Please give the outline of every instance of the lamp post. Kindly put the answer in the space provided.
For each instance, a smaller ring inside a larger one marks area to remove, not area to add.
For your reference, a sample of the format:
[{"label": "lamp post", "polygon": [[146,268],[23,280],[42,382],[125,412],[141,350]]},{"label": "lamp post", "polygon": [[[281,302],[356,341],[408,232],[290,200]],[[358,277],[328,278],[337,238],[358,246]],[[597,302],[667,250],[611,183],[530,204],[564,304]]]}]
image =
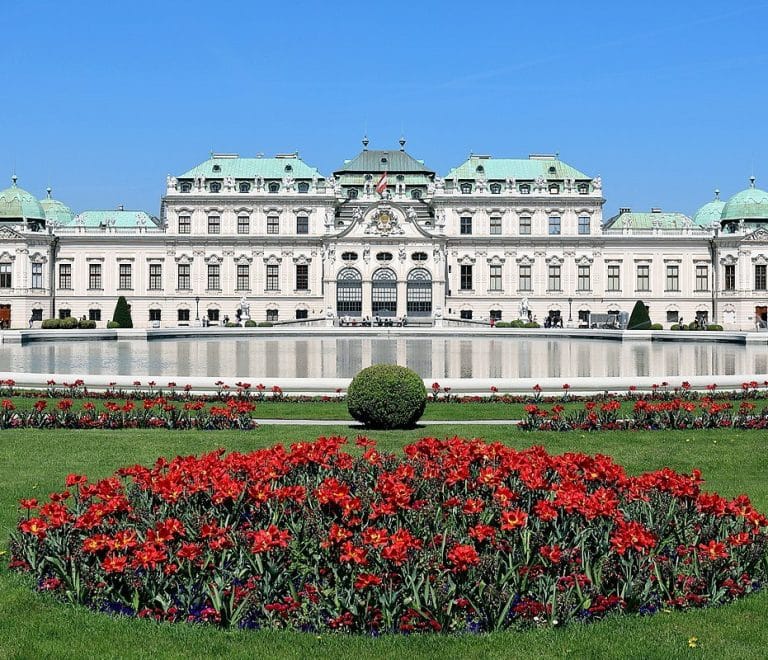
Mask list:
[{"label": "lamp post", "polygon": [[199,303],[200,299],[199,296],[197,296],[195,297],[196,309],[196,321],[199,321]]},{"label": "lamp post", "polygon": [[572,304],[573,300],[572,297],[568,297],[569,311],[569,317],[568,319],[569,323],[572,322]]}]

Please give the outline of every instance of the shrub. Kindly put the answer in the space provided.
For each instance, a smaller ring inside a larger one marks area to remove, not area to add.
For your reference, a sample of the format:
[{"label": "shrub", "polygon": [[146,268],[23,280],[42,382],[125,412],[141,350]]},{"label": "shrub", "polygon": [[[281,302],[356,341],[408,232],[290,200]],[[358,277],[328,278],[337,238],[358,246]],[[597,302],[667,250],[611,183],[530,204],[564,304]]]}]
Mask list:
[{"label": "shrub", "polygon": [[381,429],[400,429],[413,427],[423,413],[426,405],[427,397],[426,389],[422,380],[414,371],[398,365],[378,364],[362,370],[355,377],[349,386],[347,399],[348,409],[353,418],[363,423],[366,427]]},{"label": "shrub", "polygon": [[131,315],[131,311],[126,299],[124,296],[120,296],[117,301],[113,317],[113,322],[118,323],[117,327],[124,328],[133,328],[133,324]]},{"label": "shrub", "polygon": [[255,326],[260,327],[273,327],[273,323],[268,321],[260,321],[262,322],[254,323]]},{"label": "shrub", "polygon": [[528,321],[530,322],[526,322],[523,326],[525,328],[539,328],[541,327],[539,323],[535,321]]},{"label": "shrub", "polygon": [[663,325],[659,323],[652,323],[650,327],[651,330],[663,330]]},{"label": "shrub", "polygon": [[721,331],[723,330],[723,326],[719,324],[710,324],[706,326],[706,330],[709,331]]},{"label": "shrub", "polygon": [[52,318],[50,319],[46,319],[42,321],[41,326],[42,329],[59,329],[61,326],[61,320],[57,318]]},{"label": "shrub", "polygon": [[498,321],[495,323],[495,327],[500,328],[520,327],[516,326],[514,321],[510,322]]},{"label": "shrub", "polygon": [[115,321],[109,321],[106,327],[109,329],[114,329],[119,328],[121,327],[119,323]]},{"label": "shrub", "polygon": [[78,323],[78,327],[81,329],[96,329],[96,321],[91,320],[81,319]]},{"label": "shrub", "polygon": [[258,323],[254,321],[249,319],[250,320],[245,321],[245,327],[257,327]]},{"label": "shrub", "polygon": [[646,330],[651,328],[651,323],[647,308],[641,300],[638,300],[635,304],[629,319],[627,327],[628,330]]},{"label": "shrub", "polygon": [[230,328],[240,327],[240,324],[230,321],[225,324],[225,327]]},{"label": "shrub", "polygon": [[78,319],[71,316],[60,320],[60,329],[76,329],[78,326]]}]

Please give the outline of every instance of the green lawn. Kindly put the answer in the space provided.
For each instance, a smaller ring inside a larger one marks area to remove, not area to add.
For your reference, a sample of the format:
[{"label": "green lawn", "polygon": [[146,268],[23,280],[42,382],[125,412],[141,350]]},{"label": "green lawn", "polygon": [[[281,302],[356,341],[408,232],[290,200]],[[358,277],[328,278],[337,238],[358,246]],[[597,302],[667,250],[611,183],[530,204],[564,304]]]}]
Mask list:
[{"label": "green lawn", "polygon": [[[184,658],[223,655],[234,657],[354,657],[359,658],[482,657],[633,657],[652,658],[703,657],[762,658],[768,645],[768,592],[726,607],[683,613],[665,613],[645,618],[623,617],[587,626],[476,636],[428,636],[371,638],[336,635],[306,635],[283,632],[227,632],[206,627],[159,625],[142,621],[112,618],[58,603],[32,590],[24,577],[8,573],[5,554],[0,562],[0,658],[164,657]],[[49,491],[60,488],[67,472],[83,472],[92,477],[103,477],[124,464],[153,461],[157,456],[196,453],[219,447],[245,451],[278,442],[311,439],[321,435],[344,434],[353,438],[358,432],[345,426],[332,427],[264,426],[253,432],[81,431],[4,431],[0,437],[0,552],[7,552],[7,536],[17,517],[16,501],[23,496],[44,497]],[[371,432],[384,449],[397,450],[407,441],[426,435],[478,435],[520,447],[540,443],[553,452],[576,451],[609,453],[634,473],[666,466],[685,472],[701,467],[708,488],[730,496],[746,491],[761,510],[768,510],[768,456],[765,433],[724,431],[629,433],[527,433],[508,426],[474,427],[445,425],[405,432]],[[689,648],[688,639],[698,637],[698,648]]]}]

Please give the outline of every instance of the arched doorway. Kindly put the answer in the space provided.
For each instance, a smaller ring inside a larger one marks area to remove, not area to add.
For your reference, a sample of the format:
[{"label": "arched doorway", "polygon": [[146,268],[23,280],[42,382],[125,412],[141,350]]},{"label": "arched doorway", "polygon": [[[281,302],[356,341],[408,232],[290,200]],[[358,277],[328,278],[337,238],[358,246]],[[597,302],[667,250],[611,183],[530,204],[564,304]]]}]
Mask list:
[{"label": "arched doorway", "polygon": [[397,310],[397,278],[395,272],[388,268],[381,268],[374,272],[372,278],[372,315],[382,317],[392,317],[396,316]]},{"label": "arched doorway", "polygon": [[415,268],[408,273],[407,284],[407,315],[412,317],[431,316],[432,312],[432,281],[430,272],[423,268]]},{"label": "arched doorway", "polygon": [[336,312],[338,317],[347,316],[360,316],[362,313],[362,279],[358,270],[354,268],[344,268],[338,273],[336,285],[337,289],[336,294]]}]

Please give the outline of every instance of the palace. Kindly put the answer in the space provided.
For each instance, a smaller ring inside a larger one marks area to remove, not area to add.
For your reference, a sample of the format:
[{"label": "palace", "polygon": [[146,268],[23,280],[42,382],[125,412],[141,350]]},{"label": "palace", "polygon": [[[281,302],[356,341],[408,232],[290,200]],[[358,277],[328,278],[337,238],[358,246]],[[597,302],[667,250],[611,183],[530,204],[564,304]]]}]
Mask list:
[{"label": "palace", "polygon": [[748,188],[722,202],[717,195],[690,217],[657,209],[639,213],[626,209],[604,221],[602,183],[550,154],[518,159],[473,155],[442,176],[405,151],[405,140],[391,150],[369,150],[367,138],[360,153],[326,177],[294,153],[257,158],[218,153],[187,171],[168,177],[159,216],[124,209],[74,212],[50,194],[39,200],[16,184],[0,192],[0,322],[6,327],[38,327],[43,318],[87,317],[102,327],[110,320],[119,295],[127,297],[136,327],[168,327],[234,321],[245,311],[252,320],[272,323],[407,317],[409,324],[559,319],[574,326],[588,327],[595,316],[630,311],[639,298],[648,306],[651,320],[668,327],[679,322],[718,323],[729,329],[752,329],[766,325],[768,297],[768,193],[755,187],[754,176]]}]

